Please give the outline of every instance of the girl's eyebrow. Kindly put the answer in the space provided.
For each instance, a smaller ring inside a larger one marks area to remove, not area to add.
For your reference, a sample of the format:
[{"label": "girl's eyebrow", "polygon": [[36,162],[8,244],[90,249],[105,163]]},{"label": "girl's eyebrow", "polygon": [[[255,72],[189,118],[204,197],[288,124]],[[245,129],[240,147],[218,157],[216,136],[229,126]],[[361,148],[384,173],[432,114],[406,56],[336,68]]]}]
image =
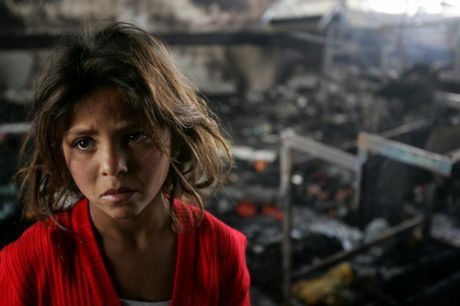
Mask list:
[{"label": "girl's eyebrow", "polygon": [[[98,133],[97,129],[94,127],[73,127],[75,128],[71,128],[64,133],[64,136],[71,135],[87,135],[89,136],[94,135]],[[122,132],[126,130],[135,129],[142,129],[143,125],[138,122],[130,121],[132,122],[127,122],[122,124],[114,130],[117,132]]]},{"label": "girl's eyebrow", "polygon": [[90,128],[72,128],[65,132],[64,136],[73,135],[93,135],[97,134],[97,133],[96,129]]}]

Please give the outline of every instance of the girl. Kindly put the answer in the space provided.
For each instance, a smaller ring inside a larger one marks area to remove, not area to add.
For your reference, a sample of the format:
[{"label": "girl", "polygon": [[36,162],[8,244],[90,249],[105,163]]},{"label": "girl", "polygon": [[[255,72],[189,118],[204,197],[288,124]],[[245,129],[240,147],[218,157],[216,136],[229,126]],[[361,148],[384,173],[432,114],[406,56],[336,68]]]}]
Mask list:
[{"label": "girl", "polygon": [[28,305],[50,306],[85,305],[201,305],[249,305],[249,276],[245,261],[245,237],[204,211],[200,190],[219,185],[232,162],[229,146],[208,108],[174,66],[165,47],[145,31],[131,24],[113,23],[96,32],[67,38],[56,50],[38,81],[32,129],[23,148],[24,167],[19,171],[20,191],[26,211],[41,220],[33,225],[15,242],[5,247],[0,253],[0,302],[5,306]]}]

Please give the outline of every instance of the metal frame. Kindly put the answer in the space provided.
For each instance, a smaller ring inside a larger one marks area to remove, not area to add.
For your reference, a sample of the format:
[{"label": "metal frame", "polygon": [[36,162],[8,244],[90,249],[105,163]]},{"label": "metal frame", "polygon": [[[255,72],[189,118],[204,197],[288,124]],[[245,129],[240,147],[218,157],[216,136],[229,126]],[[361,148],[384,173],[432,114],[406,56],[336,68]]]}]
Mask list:
[{"label": "metal frame", "polygon": [[[453,170],[454,164],[457,160],[457,155],[452,157],[430,152],[422,149],[385,138],[377,135],[361,132],[358,136],[358,154],[361,164],[358,185],[358,191],[361,195],[361,191],[363,184],[363,166],[367,161],[370,154],[378,154],[385,157],[402,163],[420,168],[442,177],[450,177]],[[435,201],[436,185],[429,186],[428,193],[423,214],[424,219],[423,224],[423,232],[425,236],[430,236],[433,202]],[[364,209],[361,203],[357,203],[357,209]]]},{"label": "metal frame", "polygon": [[361,132],[358,137],[358,154],[366,158],[361,162],[366,162],[368,153],[379,154],[383,156],[403,163],[421,168],[445,177],[449,177],[451,174],[453,166],[453,160],[446,156],[426,151],[416,147],[386,139],[380,136]]},{"label": "metal frame", "polygon": [[358,172],[360,163],[358,159],[351,154],[338,149],[307,138],[296,135],[291,129],[281,132],[281,139],[280,166],[280,202],[284,209],[283,234],[283,244],[282,255],[283,283],[283,292],[287,302],[290,297],[290,290],[292,274],[291,267],[291,255],[292,251],[290,235],[292,228],[292,210],[290,198],[290,181],[292,165],[292,149],[297,150],[340,166],[351,171]]},{"label": "metal frame", "polygon": [[294,273],[291,270],[291,256],[292,250],[290,234],[292,230],[293,220],[290,196],[290,181],[292,170],[292,150],[297,150],[355,172],[357,176],[355,184],[356,190],[352,210],[358,211],[361,207],[360,198],[363,175],[363,167],[371,154],[379,154],[385,157],[424,169],[445,177],[450,177],[456,159],[433,153],[408,145],[379,136],[363,132],[359,134],[357,144],[358,148],[357,157],[351,154],[307,138],[297,135],[291,130],[286,130],[281,133],[280,168],[280,203],[284,209],[282,262],[283,276],[283,291],[286,303],[292,301],[290,288],[292,277],[297,278],[312,272],[323,269],[362,252],[370,248],[419,226],[429,227],[430,217],[430,209],[425,210],[424,215],[415,217],[391,228],[384,232],[380,237],[356,247],[348,251],[340,252],[331,256],[312,266],[307,266]]}]

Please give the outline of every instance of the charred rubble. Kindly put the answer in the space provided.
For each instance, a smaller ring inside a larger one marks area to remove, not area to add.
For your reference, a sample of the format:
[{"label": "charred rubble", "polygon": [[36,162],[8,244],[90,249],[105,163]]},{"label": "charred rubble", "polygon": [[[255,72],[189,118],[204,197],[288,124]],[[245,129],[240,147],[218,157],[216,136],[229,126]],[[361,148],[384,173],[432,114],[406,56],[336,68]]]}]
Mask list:
[{"label": "charred rubble", "polygon": [[[338,253],[347,251],[422,210],[429,196],[430,186],[437,185],[432,231],[438,239],[424,238],[420,232],[410,232],[347,259],[347,263],[295,277],[299,294],[298,302],[307,305],[306,300],[313,305],[434,305],[448,305],[452,298],[458,295],[456,288],[460,281],[458,270],[460,256],[458,191],[458,176],[442,180],[436,179],[429,173],[398,163],[376,157],[366,166],[370,174],[363,195],[366,208],[363,225],[356,224],[351,208],[356,191],[354,185],[355,175],[320,160],[299,153],[294,155],[294,164],[291,183],[291,199],[293,204],[294,226],[291,236],[293,242],[292,257],[293,271],[299,271]],[[281,266],[283,236],[282,221],[285,215],[279,202],[279,133],[289,126],[298,133],[351,153],[356,153],[355,137],[359,131],[365,130],[380,134],[417,121],[426,120],[425,125],[392,138],[401,142],[443,153],[456,146],[456,113],[434,98],[434,91],[444,89],[430,70],[416,68],[399,78],[386,82],[377,82],[373,79],[332,83],[320,90],[320,78],[312,74],[304,75],[302,81],[292,80],[264,94],[249,93],[245,95],[206,95],[233,141],[237,165],[227,184],[208,201],[208,209],[226,222],[244,232],[248,238],[247,259],[256,293],[280,304],[283,297],[281,286],[283,273]],[[0,146],[3,168],[0,189],[0,207],[1,245],[14,240],[27,225],[15,205],[15,187],[11,180],[15,167],[20,140],[18,135],[3,136]],[[3,115],[1,124],[25,121],[26,107],[20,104],[4,102],[0,104]],[[380,114],[376,116],[373,103],[379,103]],[[306,288],[317,288],[313,296]],[[447,139],[440,140],[438,135],[446,135]]]},{"label": "charred rubble", "polygon": [[[293,205],[294,224],[292,233],[292,270],[296,272],[341,252],[346,252],[364,241],[371,240],[389,228],[423,212],[427,202],[432,201],[434,216],[431,224],[435,239],[419,230],[410,231],[348,259],[349,268],[338,272],[319,269],[307,275],[297,275],[295,281],[310,280],[306,286],[325,290],[325,295],[296,301],[309,305],[345,305],[448,305],[458,294],[455,289],[459,282],[457,262],[460,258],[458,239],[453,238],[459,233],[456,201],[458,192],[455,175],[442,181],[427,171],[377,156],[372,157],[366,166],[366,187],[362,191],[364,211],[359,224],[350,207],[356,192],[355,175],[317,159],[299,154],[295,155],[290,191]],[[276,152],[276,158],[269,160],[237,156],[237,166],[230,181],[210,202],[209,208],[227,222],[243,231],[248,237],[248,261],[254,285],[277,302],[282,301],[282,220],[284,216],[277,195],[279,184],[279,133],[289,126],[298,133],[354,154],[356,150],[355,137],[360,130],[389,136],[396,141],[443,154],[460,145],[456,131],[458,116],[456,111],[435,98],[435,92],[453,86],[444,84],[432,68],[423,65],[413,67],[397,79],[385,81],[372,79],[343,80],[328,85],[324,91],[318,90],[320,80],[313,75],[304,76],[304,82],[281,85],[264,95],[228,96],[212,96],[208,97],[236,144],[249,147],[253,150],[266,150]],[[424,122],[403,133],[392,132],[415,122]],[[434,137],[440,130],[450,130],[440,138]],[[430,187],[437,190],[434,197],[429,193]]]}]

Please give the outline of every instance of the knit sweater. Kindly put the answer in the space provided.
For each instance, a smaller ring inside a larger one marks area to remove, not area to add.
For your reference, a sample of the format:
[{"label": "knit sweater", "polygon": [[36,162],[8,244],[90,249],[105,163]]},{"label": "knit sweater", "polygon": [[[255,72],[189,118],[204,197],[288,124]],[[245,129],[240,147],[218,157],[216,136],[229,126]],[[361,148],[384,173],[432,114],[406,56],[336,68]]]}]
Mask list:
[{"label": "knit sweater", "polygon": [[[41,306],[86,306],[121,305],[105,264],[100,248],[95,238],[93,226],[90,217],[88,200],[83,199],[71,208],[57,215],[57,221],[69,230],[64,230],[56,226],[53,221],[37,222],[25,231],[20,238],[0,251],[0,304],[4,306],[34,305]],[[180,232],[177,237],[177,254],[171,306],[183,306],[250,305],[249,296],[249,285],[250,279],[244,256],[246,240],[242,234],[226,225],[205,211],[201,224],[197,229]],[[178,218],[186,228],[195,221],[197,211],[175,199],[174,205]]]}]

